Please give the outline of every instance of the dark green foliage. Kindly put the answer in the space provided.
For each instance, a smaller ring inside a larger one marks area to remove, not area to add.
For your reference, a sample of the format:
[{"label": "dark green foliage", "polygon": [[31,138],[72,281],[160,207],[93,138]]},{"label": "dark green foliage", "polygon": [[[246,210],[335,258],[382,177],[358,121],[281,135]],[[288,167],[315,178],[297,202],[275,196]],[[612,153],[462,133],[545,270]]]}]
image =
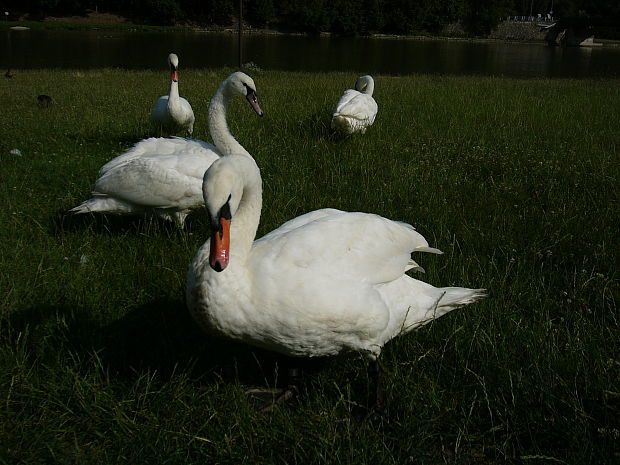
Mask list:
[{"label": "dark green foliage", "polygon": [[182,10],[184,11],[187,19],[190,23],[200,25],[216,25],[228,26],[232,24],[233,19],[237,14],[237,2],[233,1],[209,0],[180,0]]},{"label": "dark green foliage", "polygon": [[138,7],[133,10],[132,19],[139,23],[148,23],[167,26],[176,24],[184,19],[184,14],[179,4],[176,0],[134,0],[134,4]]},{"label": "dark green foliage", "polygon": [[483,35],[487,34],[499,23],[500,19],[505,18],[514,11],[511,6],[512,0],[470,0],[465,8],[465,15],[464,20],[469,32],[475,35]]},{"label": "dark green foliage", "polygon": [[274,3],[274,0],[257,0],[255,1],[247,2],[247,17],[250,18],[253,24],[260,27],[267,27],[276,20],[276,11]]},{"label": "dark green foliage", "polygon": [[[464,25],[470,35],[486,35],[503,19],[510,15],[534,16],[547,14],[553,9],[554,16],[562,18],[582,16],[595,19],[598,29],[605,37],[614,38],[620,28],[620,3],[612,0],[557,0],[552,4],[551,0],[371,0],[307,0],[302,2],[294,0],[243,0],[244,22],[255,27],[271,27],[286,31],[315,33],[331,32],[343,35],[354,35],[374,33],[407,34],[440,34],[448,25],[459,22]],[[13,11],[28,12],[35,16],[81,14],[96,6],[99,11],[108,11],[126,15],[135,21],[148,24],[171,25],[181,23],[205,26],[217,25],[230,26],[237,20],[239,0],[104,0],[97,2],[90,0],[12,0],[7,2],[7,8]]]}]

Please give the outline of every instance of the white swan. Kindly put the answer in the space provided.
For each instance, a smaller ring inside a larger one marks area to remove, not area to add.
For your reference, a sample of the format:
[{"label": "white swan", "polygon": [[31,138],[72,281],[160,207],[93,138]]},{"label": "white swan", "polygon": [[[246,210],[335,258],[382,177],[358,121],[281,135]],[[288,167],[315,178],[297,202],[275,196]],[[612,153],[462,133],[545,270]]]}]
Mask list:
[{"label": "white swan", "polygon": [[351,89],[346,90],[340,99],[332,116],[331,127],[337,131],[347,134],[351,134],[357,132],[365,133],[367,128],[374,123],[375,118],[378,111],[378,107],[376,102],[372,96],[374,89],[374,80],[369,74],[358,78],[355,85],[355,90]]},{"label": "white swan", "polygon": [[322,209],[305,214],[287,222],[254,242],[262,207],[262,183],[259,169],[252,158],[233,155],[216,160],[205,173],[203,191],[213,233],[211,238],[199,249],[189,269],[186,292],[188,307],[194,319],[208,332],[291,356],[300,357],[330,356],[346,350],[361,351],[374,361],[388,341],[431,321],[456,308],[474,302],[484,296],[484,290],[455,287],[438,288],[407,276],[405,271],[420,268],[411,258],[411,252],[442,253],[428,245],[427,241],[412,226],[371,214],[345,212],[333,209]]},{"label": "white swan", "polygon": [[260,117],[263,113],[258,103],[254,81],[244,73],[235,72],[222,82],[209,105],[209,126],[215,146],[199,140],[179,138],[151,138],[140,141],[129,150],[103,165],[96,180],[92,198],[69,211],[75,213],[100,212],[122,214],[141,214],[148,213],[173,221],[182,226],[190,210],[203,205],[202,182],[204,173],[211,164],[221,156],[236,153],[249,154],[230,133],[226,120],[226,111],[230,97],[236,94],[244,96]]},{"label": "white swan", "polygon": [[151,123],[156,130],[162,130],[174,133],[185,130],[191,135],[193,131],[193,127],[195,119],[192,108],[188,101],[184,98],[180,97],[178,87],[178,58],[176,54],[172,53],[168,57],[168,61],[171,73],[171,81],[168,95],[162,96],[156,101],[150,112],[150,119]]}]

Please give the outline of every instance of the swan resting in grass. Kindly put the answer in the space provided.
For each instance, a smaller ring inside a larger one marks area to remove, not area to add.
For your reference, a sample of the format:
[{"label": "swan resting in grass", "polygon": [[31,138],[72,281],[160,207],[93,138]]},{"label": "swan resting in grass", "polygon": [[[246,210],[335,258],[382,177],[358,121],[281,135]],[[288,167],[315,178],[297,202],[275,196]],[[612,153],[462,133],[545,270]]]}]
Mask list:
[{"label": "swan resting in grass", "polygon": [[150,112],[150,121],[156,131],[166,131],[170,133],[175,133],[181,131],[186,131],[191,135],[193,131],[193,127],[195,119],[193,111],[191,106],[187,100],[179,96],[178,81],[178,58],[176,54],[172,53],[167,56],[171,74],[171,81],[168,95],[162,96],[156,101]]},{"label": "swan resting in grass", "polygon": [[347,89],[340,99],[332,116],[331,128],[339,132],[345,134],[351,134],[357,132],[365,133],[367,128],[373,124],[378,111],[378,107],[376,102],[372,96],[374,89],[374,80],[369,74],[358,78],[355,85],[355,89]]},{"label": "swan resting in grass", "polygon": [[[186,298],[191,315],[206,332],[294,357],[332,356],[345,351],[363,352],[375,363],[385,344],[395,337],[409,332],[459,307],[473,303],[484,296],[484,290],[455,287],[438,288],[408,276],[406,270],[422,270],[411,257],[412,252],[441,253],[410,225],[372,214],[325,209],[309,212],[287,222],[258,240],[254,240],[259,223],[262,205],[262,183],[259,169],[252,158],[242,155],[233,155],[216,160],[204,175],[203,193],[213,235],[197,252],[188,272]],[[382,396],[377,381],[377,406],[381,408]]]},{"label": "swan resting in grass", "polygon": [[70,213],[100,212],[118,214],[149,214],[173,221],[182,227],[186,217],[192,209],[204,205],[202,190],[203,176],[208,167],[220,157],[234,153],[250,156],[231,134],[226,121],[226,115],[229,99],[234,95],[244,96],[259,116],[264,115],[258,103],[255,82],[244,73],[235,72],[222,82],[209,104],[209,128],[215,145],[199,140],[179,138],[151,138],[140,141],[129,150],[103,165],[94,186],[93,197],[72,209]]}]

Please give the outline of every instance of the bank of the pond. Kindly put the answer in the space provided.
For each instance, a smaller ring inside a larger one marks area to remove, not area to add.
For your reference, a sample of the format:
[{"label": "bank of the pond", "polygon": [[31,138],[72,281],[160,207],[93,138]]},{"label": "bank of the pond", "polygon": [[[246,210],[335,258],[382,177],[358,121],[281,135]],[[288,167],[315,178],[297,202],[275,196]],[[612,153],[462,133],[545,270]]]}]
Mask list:
[{"label": "bank of the pond", "polygon": [[[100,29],[132,31],[191,31],[214,32],[226,32],[237,33],[237,27],[212,25],[206,27],[189,24],[181,24],[170,26],[158,26],[134,23],[129,18],[114,14],[88,10],[84,15],[79,15],[60,17],[47,17],[40,21],[29,21],[27,15],[19,20],[5,23],[11,26],[19,25],[37,29],[58,29],[77,30]],[[396,38],[420,40],[493,40],[539,42],[545,42],[546,32],[539,22],[531,21],[502,21],[487,37],[473,36],[468,36],[460,23],[451,24],[446,26],[442,34],[416,34],[412,35],[372,34],[367,37],[375,38]],[[305,35],[305,33],[283,32],[272,29],[255,28],[245,25],[244,34]],[[601,44],[620,44],[620,41],[600,40],[595,41]],[[330,33],[322,33],[319,35],[328,36],[333,35]]]},{"label": "bank of the pond", "polygon": [[[14,18],[7,12],[7,18],[12,20],[19,19],[20,25],[38,29],[56,29],[79,30],[98,29],[128,31],[184,31],[237,32],[236,26],[227,26],[211,25],[207,27],[195,25],[190,22],[168,26],[156,26],[132,22],[129,18],[120,15],[92,10],[87,10],[81,15],[65,16],[59,17],[49,16],[39,21],[29,21],[29,15],[23,15],[19,18]],[[439,34],[394,35],[390,34],[371,34],[366,37],[381,38],[401,38],[423,40],[490,40],[536,42],[543,42],[549,39],[549,31],[544,29],[553,23],[546,21],[517,21],[515,16],[514,20],[505,20],[499,23],[487,37],[473,36],[468,34],[460,21],[445,25]],[[244,34],[270,34],[303,35],[303,33],[283,32],[271,29],[259,29],[246,25],[244,29]],[[595,40],[593,45],[619,45],[620,41],[607,41]],[[327,36],[331,33],[321,33],[320,35]],[[14,22],[9,24],[13,25],[19,24]]]}]

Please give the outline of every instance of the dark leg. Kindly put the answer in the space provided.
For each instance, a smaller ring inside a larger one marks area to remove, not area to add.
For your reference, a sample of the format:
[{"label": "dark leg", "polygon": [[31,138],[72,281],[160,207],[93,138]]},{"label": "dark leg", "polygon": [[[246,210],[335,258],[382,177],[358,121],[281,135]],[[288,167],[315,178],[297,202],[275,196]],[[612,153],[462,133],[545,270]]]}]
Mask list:
[{"label": "dark leg", "polygon": [[301,369],[298,367],[289,367],[287,370],[286,388],[284,389],[291,392],[293,396],[297,396],[299,392],[298,384],[299,384],[301,377]]},{"label": "dark leg", "polygon": [[374,385],[375,397],[373,409],[373,414],[383,416],[385,412],[385,395],[383,379],[383,370],[378,359],[372,360],[369,365],[369,372],[372,382]]}]

